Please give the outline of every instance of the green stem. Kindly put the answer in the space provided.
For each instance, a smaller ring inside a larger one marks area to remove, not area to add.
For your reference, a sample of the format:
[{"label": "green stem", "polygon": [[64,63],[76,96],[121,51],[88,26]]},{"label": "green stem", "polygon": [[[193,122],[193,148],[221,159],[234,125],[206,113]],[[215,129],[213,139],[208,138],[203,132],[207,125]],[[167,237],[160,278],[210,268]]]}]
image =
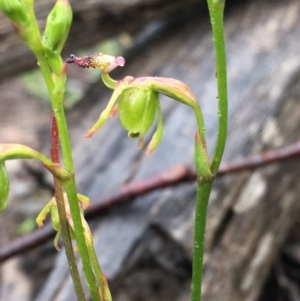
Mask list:
[{"label": "green stem", "polygon": [[191,301],[197,301],[201,300],[201,288],[202,282],[203,262],[204,248],[205,232],[207,207],[210,194],[214,178],[204,181],[198,181],[197,194],[196,201],[195,218],[194,241],[193,257],[193,261],[192,284],[192,288]]},{"label": "green stem", "polygon": [[97,282],[93,271],[92,266],[90,261],[89,252],[85,239],[84,233],[84,229],[81,220],[80,210],[79,208],[77,194],[76,186],[73,178],[69,183],[65,184],[64,186],[69,202],[71,212],[74,225],[75,234],[78,247],[80,253],[83,266],[83,271],[84,271],[88,287],[91,294],[92,300],[97,301],[101,301],[98,292]]},{"label": "green stem", "polygon": [[103,275],[101,267],[97,258],[97,257],[93,243],[92,237],[90,234],[90,242],[92,243],[88,244],[89,251],[91,263],[95,272],[96,277],[98,281],[102,297],[103,296],[104,296],[105,289],[103,279]]},{"label": "green stem", "polygon": [[[68,188],[64,187],[66,192],[70,207],[72,218],[74,223],[74,227],[76,239],[83,264],[83,268],[86,278],[93,300],[101,301],[100,300],[97,293],[97,287],[92,268],[89,261],[88,252],[83,233],[84,231],[81,222],[80,210],[77,195],[77,191],[74,178],[69,181]],[[53,111],[55,115],[58,127],[64,161],[64,166],[72,173],[74,173],[74,167],[71,152],[70,142],[67,127],[64,111],[62,107],[62,100],[59,94],[54,95],[53,90],[49,90],[52,84],[51,74],[44,57],[38,57],[39,64],[47,84],[50,95]],[[73,279],[74,283],[80,281],[80,277],[79,279]],[[76,265],[76,262],[69,267],[71,271],[74,264]],[[64,242],[69,238],[64,237],[62,232]],[[70,244],[65,244],[66,248]],[[72,260],[68,257],[68,261]],[[65,253],[68,255],[69,251]],[[51,82],[48,80],[51,79]]]},{"label": "green stem", "polygon": [[[74,230],[78,247],[82,260],[83,268],[89,289],[93,300],[96,301],[100,301],[100,298],[98,294],[97,285],[93,270],[90,262],[88,249],[85,241],[83,225],[82,226],[80,209],[77,194],[77,190],[74,177],[68,181],[68,182],[64,187],[66,192],[70,207],[72,218],[74,225]],[[72,156],[71,147],[65,115],[63,105],[63,91],[54,93],[52,92],[55,90],[49,90],[53,84],[50,71],[44,56],[38,56],[38,60],[49,91],[52,107],[56,118],[60,139],[63,157],[64,165],[70,172],[72,174],[74,174],[74,166]]]},{"label": "green stem", "polygon": [[[193,108],[196,118],[198,130],[200,137],[203,142],[205,141],[205,128],[204,124],[203,115],[200,107],[197,102],[196,104],[190,105]],[[206,149],[205,150],[206,152]]]},{"label": "green stem", "polygon": [[213,37],[216,59],[217,89],[218,87],[218,133],[216,145],[213,157],[211,164],[211,170],[214,175],[217,173],[223,154],[225,146],[227,133],[228,108],[227,95],[227,79],[226,54],[225,41],[223,19],[224,10],[225,4],[225,0],[208,0],[208,4],[212,28],[213,33]]},{"label": "green stem", "polygon": [[102,80],[105,85],[109,88],[111,89],[115,89],[116,85],[117,85],[117,81],[112,79],[109,75],[110,74],[106,74],[102,72]]},{"label": "green stem", "polygon": [[[225,0],[208,0],[209,12],[212,26],[214,46],[216,55],[217,87],[218,89],[218,134],[214,153],[210,168],[213,175],[211,178],[203,178],[200,173],[198,176],[197,199],[195,213],[194,251],[193,256],[192,290],[191,299],[193,301],[201,301],[201,292],[203,268],[204,245],[205,237],[206,217],[209,198],[214,179],[214,178],[219,168],[224,151],[226,141],[227,133],[228,107],[227,100],[227,81],[226,54],[224,32],[223,17],[225,4]],[[201,160],[195,159],[197,171],[201,169]],[[200,134],[202,129],[198,129]]]},{"label": "green stem", "polygon": [[74,286],[78,300],[86,301],[86,299],[80,278],[73,249],[68,223],[66,216],[66,212],[63,197],[63,193],[61,185],[59,181],[54,177],[55,197],[60,221],[61,229],[61,234],[63,238],[64,245],[67,258],[70,269],[70,271],[74,284]]},{"label": "green stem", "polygon": [[[79,300],[86,300],[86,299],[80,278],[77,266],[71,239],[70,230],[68,223],[62,186],[58,179],[54,176],[55,199],[57,207],[60,223],[61,234],[65,239],[64,240],[65,250],[70,270],[73,279],[79,280],[74,283],[75,290]],[[58,134],[57,123],[55,118],[52,114],[51,146],[51,158],[54,163],[60,164],[59,145],[59,138]]]},{"label": "green stem", "polygon": [[[73,175],[74,173],[74,167],[68,130],[63,105],[63,100],[64,90],[56,90],[56,86],[52,78],[52,74],[43,51],[39,29],[35,18],[33,10],[31,12],[32,35],[36,37],[34,43],[29,47],[32,49],[36,56],[49,92],[52,108],[56,118],[62,150],[64,165]],[[76,186],[74,177],[64,187],[67,195],[74,224],[74,230],[78,247],[82,260],[83,268],[89,289],[93,300],[96,301],[101,301],[97,291],[97,285],[96,281],[89,258],[88,248],[85,241],[83,225],[82,224]],[[68,258],[68,261],[71,262],[70,270],[74,269],[76,262],[72,258]],[[73,279],[74,283],[80,283],[80,277],[71,273],[72,277],[75,276]],[[78,297],[78,300],[85,301],[81,296],[85,296],[83,291]],[[64,241],[70,238],[62,236]],[[65,244],[65,248],[69,248],[70,244]],[[70,254],[70,249],[66,254],[66,255]]]}]

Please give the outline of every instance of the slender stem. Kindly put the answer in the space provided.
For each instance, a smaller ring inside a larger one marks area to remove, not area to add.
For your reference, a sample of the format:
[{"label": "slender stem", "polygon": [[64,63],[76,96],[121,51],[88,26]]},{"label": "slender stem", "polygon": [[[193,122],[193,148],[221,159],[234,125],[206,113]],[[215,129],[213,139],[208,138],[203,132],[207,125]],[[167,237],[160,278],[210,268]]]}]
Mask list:
[{"label": "slender stem", "polygon": [[[64,238],[64,242],[65,250],[68,262],[70,268],[70,272],[73,280],[76,293],[78,300],[86,301],[86,299],[80,278],[73,249],[69,228],[68,223],[66,216],[66,211],[64,202],[63,191],[62,187],[58,179],[54,177],[55,198],[58,210],[59,217],[60,221],[61,231],[62,237]],[[51,158],[54,163],[60,163],[59,154],[59,141],[57,129],[57,125],[54,114],[52,117],[52,137]]]},{"label": "slender stem", "polygon": [[[72,218],[73,220],[76,239],[83,264],[83,268],[90,292],[94,301],[101,301],[98,293],[96,280],[94,276],[93,270],[90,262],[88,249],[85,240],[83,226],[81,220],[81,216],[79,204],[77,196],[77,191],[74,177],[64,186],[66,192],[70,207]],[[64,111],[62,98],[63,96],[63,91],[60,93],[53,93],[53,90],[49,92],[53,110],[55,116],[57,121],[58,129],[61,143],[64,165],[73,175],[74,173],[74,166],[72,156],[71,147],[65,115]],[[39,64],[42,70],[43,74],[46,73],[45,79],[50,78],[51,80],[51,74],[44,57],[39,57]]]},{"label": "slender stem", "polygon": [[117,85],[117,81],[112,79],[109,75],[110,74],[104,73],[102,71],[102,79],[104,83],[107,87],[111,89],[115,89],[116,85]]},{"label": "slender stem", "polygon": [[[56,119],[58,123],[59,134],[61,139],[61,143],[64,144],[66,135],[61,136],[60,132],[62,127],[61,116],[60,112],[63,111],[62,105],[63,91],[60,93],[54,93],[56,88],[52,78],[50,70],[46,59],[43,51],[41,35],[36,20],[33,8],[32,4],[28,10],[31,20],[31,27],[30,27],[32,38],[28,45],[34,53],[37,59],[47,86],[51,101],[52,106]],[[80,279],[78,271],[74,268],[77,264],[76,263],[75,256],[72,256],[73,250],[72,243],[68,231],[70,230],[65,229],[65,222],[66,214],[64,205],[59,201],[63,201],[62,189],[57,186],[57,190],[56,195],[58,199],[58,209],[60,220],[63,226],[62,228],[63,230],[62,235],[65,246],[66,251],[66,255],[68,259],[70,266],[71,275],[74,283],[78,300],[82,301],[86,300]],[[78,207],[78,211],[80,211],[76,194],[76,198],[69,199],[71,202],[76,203]],[[74,166],[69,163],[73,161],[69,159],[67,161],[69,164],[65,166],[72,172],[73,168],[68,168]],[[69,148],[64,147],[64,157]],[[55,108],[55,105],[60,105],[60,109]],[[71,154],[69,149],[69,154],[66,158],[70,158]],[[81,245],[84,244],[84,237],[83,240],[81,238]],[[93,272],[90,267],[90,273],[93,277]],[[79,221],[81,224],[81,220],[79,217]],[[96,301],[100,299],[95,298]]]},{"label": "slender stem", "polygon": [[[57,121],[61,144],[63,150],[63,155],[65,155],[68,148],[66,145],[66,135],[61,135],[62,129],[65,129],[64,120],[64,114],[63,109],[57,107],[57,103],[62,102],[53,95],[52,91],[49,91],[53,109],[53,111]],[[78,204],[76,187],[72,187],[73,190],[70,194],[70,189],[66,191],[70,206],[73,222],[74,220],[75,235],[77,239],[78,227],[78,223],[76,223],[77,220],[81,221],[79,204]],[[80,253],[82,258],[84,270],[89,287],[94,300],[97,300],[97,291],[92,269],[88,270],[86,267],[86,259],[84,263],[82,252],[82,241],[84,241],[84,236],[80,243],[78,238],[77,241],[79,248]],[[44,76],[45,72],[48,76],[44,77],[47,83],[47,78],[51,78],[49,69],[43,60],[39,59],[39,63]],[[64,236],[65,233],[62,233],[63,240],[65,244],[66,249],[72,248],[66,252],[67,257],[73,250],[71,240],[67,243],[65,243],[69,238]],[[64,160],[64,164],[67,169],[71,172],[74,170],[72,161],[69,156],[65,156],[70,160]],[[61,223],[62,219],[66,212],[60,214],[61,205],[60,207],[58,203],[58,210]],[[75,260],[74,263],[69,267],[71,272],[72,267],[76,262],[75,258],[68,257],[68,262]],[[80,278],[73,280],[75,289],[79,284],[74,284],[80,281]],[[78,299],[80,300],[78,295],[77,295]],[[75,214],[74,213],[74,207],[75,209]],[[83,229],[81,226],[82,231],[83,233]],[[73,179],[70,181],[73,182]],[[75,193],[72,192],[75,190]],[[47,86],[51,86],[50,84]],[[80,214],[76,214],[78,212]],[[81,293],[84,294],[84,292]]]},{"label": "slender stem", "polygon": [[195,219],[194,241],[193,258],[192,286],[191,301],[197,301],[201,300],[201,289],[202,279],[203,265],[204,243],[205,237],[206,215],[208,202],[214,178],[209,179],[211,180],[203,181],[198,181],[197,194],[196,200]]},{"label": "slender stem", "polygon": [[205,128],[203,116],[200,106],[199,107],[198,103],[196,104],[191,106],[194,110],[194,111],[196,118],[198,130],[200,137],[203,142],[205,141]]},{"label": "slender stem", "polygon": [[[201,290],[203,271],[203,262],[206,220],[208,202],[215,175],[219,168],[225,147],[227,132],[228,106],[227,101],[227,82],[226,55],[223,20],[223,16],[225,4],[225,0],[208,0],[209,12],[212,26],[214,46],[216,55],[217,85],[218,91],[218,134],[214,153],[210,168],[213,176],[205,179],[201,178],[201,174],[197,175],[198,179],[197,196],[195,215],[194,246],[192,282],[192,290],[191,301],[201,301]],[[196,167],[197,173],[201,168],[201,160],[196,160],[200,158],[195,158]],[[200,134],[202,129],[198,129]]]},{"label": "slender stem", "polygon": [[217,77],[218,99],[218,117],[219,121],[218,126],[218,133],[216,145],[215,150],[211,164],[211,170],[214,175],[217,173],[223,154],[225,146],[227,133],[228,108],[227,99],[227,76],[225,40],[224,33],[223,17],[225,4],[225,0],[208,0],[208,4],[212,28],[214,45],[216,57],[216,71]]},{"label": "slender stem", "polygon": [[86,239],[89,251],[90,259],[92,265],[95,273],[95,275],[99,284],[99,286],[102,298],[104,297],[105,289],[103,279],[103,275],[101,267],[97,258],[97,257],[94,246],[93,241],[92,235],[88,226],[87,222],[84,219],[83,223],[86,223],[86,234],[87,238]]},{"label": "slender stem", "polygon": [[90,251],[90,259],[92,264],[95,271],[96,276],[99,283],[100,290],[103,296],[104,289],[103,276],[102,270],[100,265],[99,264],[95,250],[94,246],[92,243],[89,247]]},{"label": "slender stem", "polygon": [[91,296],[94,301],[100,301],[100,296],[98,295],[97,282],[93,272],[92,266],[90,260],[88,248],[85,239],[84,234],[84,230],[81,221],[80,208],[77,212],[76,203],[79,209],[78,201],[74,202],[73,200],[77,199],[77,192],[75,184],[73,179],[68,183],[64,185],[64,186],[69,202],[71,212],[74,225],[74,230],[79,251],[81,256],[83,268]]},{"label": "slender stem", "polygon": [[[74,167],[70,142],[66,119],[64,112],[63,103],[64,87],[60,87],[58,90],[52,78],[51,72],[42,48],[41,38],[35,40],[34,45],[29,45],[35,54],[42,72],[50,97],[52,107],[57,123],[63,156],[64,166],[74,175]],[[89,258],[88,249],[85,240],[83,226],[81,220],[80,209],[77,196],[77,191],[74,177],[64,187],[67,195],[73,220],[76,239],[83,264],[83,268],[89,289],[93,300],[96,301],[101,301],[97,291],[97,284]],[[32,10],[32,34],[37,37],[41,35]],[[63,240],[68,239],[68,238],[63,236]],[[78,299],[82,301],[86,299]],[[72,258],[67,259],[72,261]],[[66,76],[62,74],[61,77]],[[63,77],[61,80],[65,80]]]}]

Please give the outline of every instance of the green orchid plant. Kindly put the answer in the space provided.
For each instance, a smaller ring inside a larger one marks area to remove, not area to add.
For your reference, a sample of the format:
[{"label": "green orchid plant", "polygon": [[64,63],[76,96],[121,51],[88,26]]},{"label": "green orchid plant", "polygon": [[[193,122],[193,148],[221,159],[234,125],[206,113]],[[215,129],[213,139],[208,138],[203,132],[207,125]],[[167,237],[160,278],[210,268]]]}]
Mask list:
[{"label": "green orchid plant", "polygon": [[[208,0],[216,57],[216,73],[217,77],[219,122],[217,139],[214,154],[211,160],[208,156],[205,137],[205,128],[201,109],[195,96],[185,84],[175,79],[159,77],[145,77],[135,78],[129,75],[118,81],[112,79],[108,74],[117,67],[125,64],[124,58],[97,53],[83,57],[72,55],[64,62],[60,54],[67,38],[72,21],[72,10],[68,0],[57,0],[47,19],[45,30],[41,35],[34,11],[34,0],[0,0],[0,9],[12,23],[15,30],[32,51],[36,58],[47,86],[53,112],[51,159],[27,146],[16,144],[0,144],[0,210],[6,209],[9,192],[9,179],[5,165],[5,160],[20,159],[38,159],[53,174],[55,194],[36,219],[38,226],[42,226],[46,216],[50,211],[53,227],[58,232],[53,243],[58,250],[58,238],[62,237],[76,294],[79,301],[87,300],[79,274],[74,252],[73,241],[80,255],[89,293],[93,301],[110,301],[111,297],[106,278],[102,271],[95,252],[92,234],[84,217],[84,210],[89,203],[89,198],[77,192],[71,145],[63,104],[67,64],[75,63],[84,68],[100,68],[102,72],[102,80],[107,87],[114,90],[105,110],[84,137],[90,137],[101,128],[107,119],[118,112],[122,126],[127,130],[129,138],[138,138],[138,148],[143,147],[145,136],[153,124],[157,115],[157,128],[146,150],[148,156],[157,148],[162,138],[163,130],[163,119],[158,94],[163,94],[190,107],[194,112],[197,123],[195,138],[195,153],[194,158],[197,174],[197,194],[195,214],[194,248],[193,257],[192,290],[191,301],[201,301],[201,291],[206,214],[211,188],[222,158],[226,140],[227,128],[227,90],[226,57],[223,22],[225,0]],[[59,157],[59,141],[62,155],[62,162]]]}]

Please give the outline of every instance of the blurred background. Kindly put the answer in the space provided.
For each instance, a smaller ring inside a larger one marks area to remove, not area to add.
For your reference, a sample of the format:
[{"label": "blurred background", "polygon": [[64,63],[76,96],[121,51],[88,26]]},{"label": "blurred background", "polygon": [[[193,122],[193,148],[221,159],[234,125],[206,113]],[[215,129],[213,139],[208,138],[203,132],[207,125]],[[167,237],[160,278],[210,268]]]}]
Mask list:
[{"label": "blurred background", "polygon": [[[300,301],[299,171],[299,159],[273,164],[263,168],[217,177],[211,197],[208,214],[203,292],[203,301],[217,300],[244,301]],[[296,143],[299,139],[300,114],[299,91],[300,58],[299,54],[300,4],[297,0],[278,1],[262,0],[231,0],[227,2],[225,18],[228,58],[229,114],[229,130],[224,162],[229,163]],[[71,4],[74,11],[73,25],[63,55],[65,60],[72,52],[79,57],[97,52],[124,56],[127,65],[112,72],[112,78],[120,79],[126,76],[160,76],[176,78],[186,83],[200,101],[205,120],[208,146],[211,155],[215,143],[217,123],[216,86],[213,47],[208,13],[205,1],[186,0],[166,1],[162,0],[94,1],[72,0]],[[112,208],[104,213],[95,213],[90,225],[93,230],[96,249],[104,271],[108,276],[114,300],[180,300],[189,300],[193,235],[193,220],[195,197],[195,182],[189,182],[162,189],[134,198],[131,203]],[[161,144],[149,158],[137,146],[137,141],[128,138],[117,117],[111,118],[92,139],[83,139],[84,134],[97,119],[112,94],[101,82],[99,70],[85,70],[71,64],[67,69],[68,77],[65,104],[76,166],[76,179],[80,193],[88,195],[93,203],[101,202],[123,186],[171,169],[174,173],[184,166],[193,167],[193,143],[196,124],[191,109],[165,97],[160,97],[164,118],[164,134]],[[46,89],[33,56],[16,34],[7,19],[0,14],[0,143],[24,143],[48,155],[50,148],[51,109]],[[2,262],[0,266],[0,300],[31,301],[75,300],[64,252],[57,253],[51,239],[31,250]],[[52,177],[44,171],[38,162],[15,160],[7,163],[11,182],[10,200],[8,208],[0,214],[0,249],[19,237],[24,237],[36,228],[35,217],[53,194]],[[35,0],[35,7],[41,30],[55,1]],[[156,127],[154,126],[146,138],[147,143]]]}]

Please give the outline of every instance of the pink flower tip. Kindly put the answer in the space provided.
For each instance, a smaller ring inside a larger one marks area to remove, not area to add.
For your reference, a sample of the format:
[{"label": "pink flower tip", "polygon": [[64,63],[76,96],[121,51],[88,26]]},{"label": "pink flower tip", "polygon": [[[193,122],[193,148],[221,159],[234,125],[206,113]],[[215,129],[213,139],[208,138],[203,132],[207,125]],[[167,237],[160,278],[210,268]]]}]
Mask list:
[{"label": "pink flower tip", "polygon": [[115,60],[118,65],[122,67],[125,65],[125,59],[123,57],[119,56],[118,57],[117,56]]},{"label": "pink flower tip", "polygon": [[125,65],[125,59],[123,57],[119,56],[120,57],[111,57],[112,59],[109,65],[104,69],[103,68],[103,73],[106,74],[110,73],[113,70],[117,67],[119,66],[122,67]]},{"label": "pink flower tip", "polygon": [[88,131],[84,136],[84,138],[91,138],[93,136],[94,132],[90,131]]}]

